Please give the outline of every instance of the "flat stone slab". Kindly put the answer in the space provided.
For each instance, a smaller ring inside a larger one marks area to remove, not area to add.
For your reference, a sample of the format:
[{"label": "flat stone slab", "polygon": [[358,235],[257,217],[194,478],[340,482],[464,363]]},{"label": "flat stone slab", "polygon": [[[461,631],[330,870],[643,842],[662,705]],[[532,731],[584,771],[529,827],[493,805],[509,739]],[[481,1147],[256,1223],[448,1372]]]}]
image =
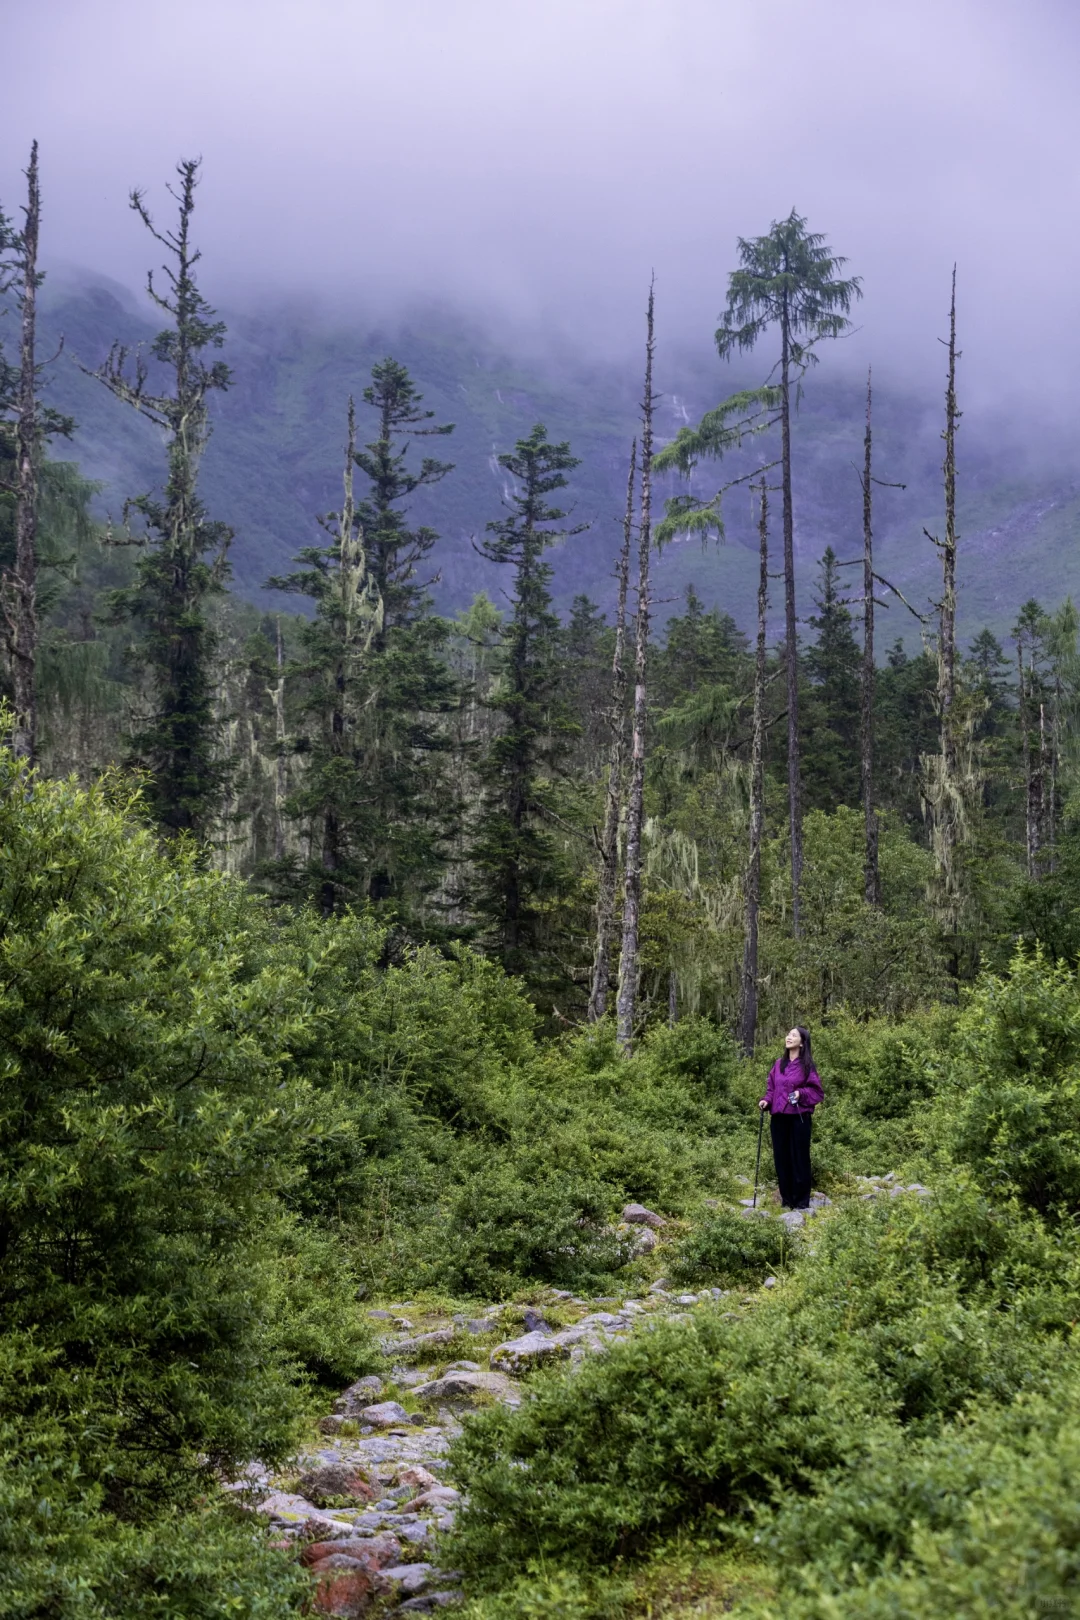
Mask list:
[{"label": "flat stone slab", "polygon": [[438,1405],[467,1407],[481,1405],[493,1399],[509,1405],[520,1405],[520,1395],[508,1377],[497,1371],[485,1371],[479,1370],[457,1370],[448,1372],[442,1377],[416,1387],[412,1393],[417,1400]]},{"label": "flat stone slab", "polygon": [[530,1371],[539,1366],[568,1358],[569,1348],[557,1338],[538,1332],[533,1332],[505,1342],[495,1347],[489,1355],[492,1369],[509,1374],[519,1374]]}]

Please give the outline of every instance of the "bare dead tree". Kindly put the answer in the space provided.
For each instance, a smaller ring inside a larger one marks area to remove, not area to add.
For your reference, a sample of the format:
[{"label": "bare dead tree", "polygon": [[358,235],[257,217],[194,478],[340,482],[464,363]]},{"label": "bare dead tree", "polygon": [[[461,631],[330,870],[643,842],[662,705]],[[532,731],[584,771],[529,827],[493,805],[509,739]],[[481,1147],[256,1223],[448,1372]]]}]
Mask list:
[{"label": "bare dead tree", "polygon": [[284,806],[287,792],[284,649],[280,614],[276,621],[276,657],[277,679],[269,694],[274,705],[276,758],[274,801],[274,860],[283,861],[285,854]]},{"label": "bare dead tree", "polygon": [[618,872],[618,839],[623,800],[626,730],[625,624],[636,473],[637,439],[632,444],[628,478],[622,542],[617,569],[617,600],[612,668],[612,695],[609,716],[610,733],[609,762],[604,824],[599,843],[599,861],[596,940],[592,981],[587,1016],[589,1022],[596,1022],[605,1014],[610,976],[610,955],[614,935],[615,901]]},{"label": "bare dead tree", "polygon": [[17,392],[15,498],[15,559],[5,581],[4,606],[12,668],[14,715],[11,747],[15,755],[32,763],[36,753],[36,663],[38,636],[37,587],[37,536],[41,442],[38,397],[38,370],[36,356],[36,294],[40,281],[37,265],[40,218],[38,146],[34,140],[27,172],[27,202],[24,212],[24,226],[19,239],[20,281],[20,357]]},{"label": "bare dead tree", "polygon": [[644,811],[646,700],[646,667],[651,608],[650,579],[651,543],[651,491],[653,448],[654,285],[650,284],[647,308],[647,337],[642,419],[641,495],[636,613],[635,674],[631,770],[628,799],[622,935],[617,1000],[617,1039],[622,1050],[628,1054],[632,1045],[640,972],[639,939]]},{"label": "bare dead tree", "polygon": [[[934,849],[944,924],[956,943],[960,911],[959,877],[956,858],[963,812],[958,766],[958,720],[956,710],[956,434],[960,417],[956,387],[956,266],[952,272],[945,413],[943,474],[945,505],[944,540],[925,532],[942,554],[943,592],[939,607],[937,704],[940,730],[940,747],[929,795],[932,818]],[[953,951],[953,977],[960,971],[955,947]]]},{"label": "bare dead tree", "polygon": [[764,820],[764,712],[766,677],[766,621],[768,602],[768,489],[763,476],[760,487],[759,524],[759,578],[757,598],[757,629],[751,751],[749,855],[745,884],[745,917],[744,950],[740,1002],[740,1038],[743,1052],[750,1057],[754,1052],[758,1009],[759,920],[761,889],[761,855]]},{"label": "bare dead tree", "polygon": [[874,593],[872,504],[872,378],[868,370],[862,482],[863,506],[863,572],[864,590],[860,736],[861,783],[865,822],[864,895],[867,904],[878,906],[881,900],[878,855],[878,824],[874,793],[873,735],[875,669],[874,652]]}]

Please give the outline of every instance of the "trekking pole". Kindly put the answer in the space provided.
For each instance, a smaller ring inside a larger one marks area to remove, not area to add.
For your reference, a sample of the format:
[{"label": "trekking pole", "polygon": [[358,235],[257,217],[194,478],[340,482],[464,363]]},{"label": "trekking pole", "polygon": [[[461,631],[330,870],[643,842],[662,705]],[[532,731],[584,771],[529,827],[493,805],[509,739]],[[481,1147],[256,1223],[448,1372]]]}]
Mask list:
[{"label": "trekking pole", "polygon": [[755,1168],[754,1189],[752,1207],[756,1209],[756,1197],[758,1184],[764,1120],[766,1110],[760,1107],[759,1135]]}]

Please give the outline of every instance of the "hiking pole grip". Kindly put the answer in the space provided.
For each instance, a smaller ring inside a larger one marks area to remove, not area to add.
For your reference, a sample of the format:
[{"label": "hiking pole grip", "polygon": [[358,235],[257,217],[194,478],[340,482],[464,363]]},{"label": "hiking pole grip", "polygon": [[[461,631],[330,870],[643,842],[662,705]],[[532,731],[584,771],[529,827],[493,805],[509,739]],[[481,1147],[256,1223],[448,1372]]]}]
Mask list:
[{"label": "hiking pole grip", "polygon": [[758,1184],[764,1121],[766,1109],[759,1108],[760,1121],[755,1168],[754,1189],[752,1207],[756,1209],[756,1199]]}]

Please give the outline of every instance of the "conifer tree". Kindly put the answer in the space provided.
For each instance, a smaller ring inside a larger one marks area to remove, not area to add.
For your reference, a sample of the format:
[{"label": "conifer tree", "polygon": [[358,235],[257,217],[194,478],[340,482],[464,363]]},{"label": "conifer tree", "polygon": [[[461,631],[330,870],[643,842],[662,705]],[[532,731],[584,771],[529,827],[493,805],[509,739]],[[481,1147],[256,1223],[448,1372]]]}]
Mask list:
[{"label": "conifer tree", "polygon": [[741,267],[729,276],[727,307],[714,338],[721,358],[753,349],[769,326],[779,327],[780,351],[777,367],[781,435],[782,503],[788,723],[788,783],[793,921],[794,933],[800,932],[800,894],[802,863],[802,825],[796,596],[795,591],[791,434],[792,385],[817,358],[814,346],[823,339],[840,336],[848,327],[847,312],[861,291],[859,278],[843,279],[837,274],[846,261],[830,252],[822,235],[806,231],[806,220],[793,210],[786,219],[773,223],[767,236],[737,241]]},{"label": "conifer tree", "polygon": [[131,193],[130,206],[168,257],[165,267],[166,291],[159,292],[152,271],[147,282],[150,297],[171,321],[150,346],[150,356],[172,385],[153,393],[147,360],[116,343],[95,375],[117,398],[147,416],[166,436],[168,471],[162,499],[143,494],[128,504],[144,521],[146,530],[133,586],[113,594],[114,614],[131,622],[137,633],[134,661],[148,674],[151,711],[130,741],[132,760],[150,772],[147,800],[164,831],[208,837],[222,799],[228,769],[220,749],[220,721],[215,711],[214,657],[218,646],[210,615],[212,599],[224,589],[231,532],[225,524],[209,519],[198,493],[198,470],[210,435],[209,396],[228,387],[231,373],[223,361],[205,357],[224,345],[225,328],[198,289],[196,267],[201,255],[190,237],[200,162],[187,159],[178,164],[179,188],[168,187],[179,206],[176,229],[158,231],[141,192]]},{"label": "conifer tree", "polygon": [[354,499],[356,424],[354,400],[349,397],[341,511],[319,519],[329,538],[328,545],[303,548],[296,560],[304,566],[288,576],[270,578],[268,588],[308,595],[315,604],[315,617],[300,630],[303,655],[292,671],[303,689],[299,704],[302,716],[312,722],[312,732],[301,740],[307,766],[290,808],[307,828],[309,855],[306,871],[296,874],[282,864],[277,869],[278,882],[314,897],[325,915],[363,898],[373,840],[372,811],[367,789],[368,769],[365,705],[371,648],[382,622],[382,603],[370,570]]},{"label": "conifer tree", "polygon": [[807,705],[807,743],[806,798],[816,807],[832,811],[838,804],[855,805],[859,795],[859,677],[861,660],[849,607],[841,596],[838,558],[830,545],[820,561],[818,592],[814,600],[819,612],[808,620],[816,635],[805,656],[805,668],[812,684]]},{"label": "conifer tree", "polygon": [[864,897],[868,905],[879,905],[881,899],[878,851],[878,818],[874,789],[874,691],[876,671],[874,659],[875,602],[874,597],[875,580],[873,563],[872,380],[868,371],[863,471],[861,475],[863,528],[863,641],[860,692],[860,771],[864,821]]},{"label": "conifer tree", "polygon": [[365,705],[366,759],[364,794],[369,813],[368,899],[393,903],[400,917],[420,926],[416,911],[424,894],[436,885],[445,863],[446,842],[457,824],[458,806],[446,780],[450,740],[442,718],[453,709],[458,695],[445,658],[450,624],[431,612],[428,589],[439,576],[418,577],[439,537],[429,526],[409,526],[408,503],[417,492],[436,485],[454,468],[428,455],[412,466],[408,454],[413,438],[444,437],[454,432],[454,424],[435,424],[406,367],[389,356],[375,365],[363,400],[377,412],[377,437],[354,453],[355,464],[368,482],[367,493],[357,502],[356,519],[363,535],[371,586],[382,605],[382,619],[374,631],[368,664],[370,686]]},{"label": "conifer tree", "polygon": [[582,530],[559,528],[567,513],[548,498],[568,483],[565,474],[579,464],[567,443],[551,443],[540,423],[498,461],[513,481],[508,516],[489,523],[479,550],[488,560],[513,568],[511,610],[503,628],[503,677],[488,702],[502,716],[503,728],[490,744],[479,768],[484,793],[470,855],[479,880],[471,904],[486,939],[509,972],[533,976],[543,973],[543,898],[551,883],[554,848],[549,826],[548,784],[558,768],[573,726],[561,697],[559,621],[551,607],[551,568],[544,555],[555,542]]}]

